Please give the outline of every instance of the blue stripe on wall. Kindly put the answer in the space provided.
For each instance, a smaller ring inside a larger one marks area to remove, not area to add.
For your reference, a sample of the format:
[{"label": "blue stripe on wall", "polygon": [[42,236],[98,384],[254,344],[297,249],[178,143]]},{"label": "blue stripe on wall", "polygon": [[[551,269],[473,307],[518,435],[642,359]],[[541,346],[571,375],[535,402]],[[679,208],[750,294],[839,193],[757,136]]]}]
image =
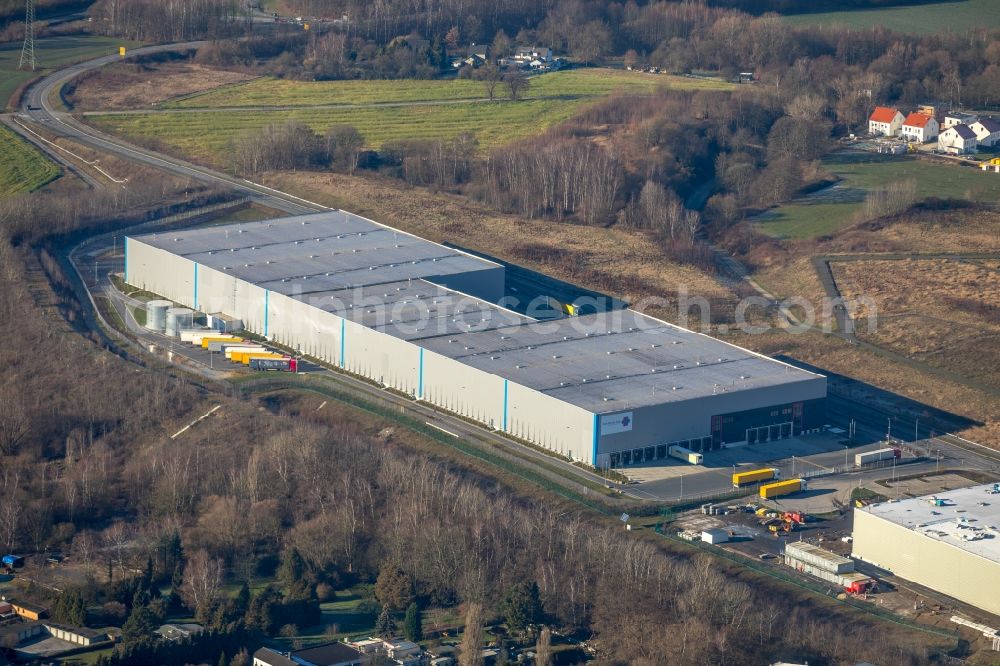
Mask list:
[{"label": "blue stripe on wall", "polygon": [[197,310],[199,306],[198,299],[198,264],[194,262],[194,309]]},{"label": "blue stripe on wall", "polygon": [[419,347],[419,357],[418,380],[418,389],[417,394],[418,398],[423,399],[424,370],[424,349]]},{"label": "blue stripe on wall", "polygon": [[599,416],[594,413],[593,422],[593,442],[592,459],[591,464],[596,467],[597,465],[599,430]]},{"label": "blue stripe on wall", "polygon": [[128,242],[129,238],[126,236],[124,239],[124,279],[126,283],[129,283],[128,262]]},{"label": "blue stripe on wall", "polygon": [[269,335],[269,290],[265,290],[264,318],[264,332],[263,334],[265,338]]},{"label": "blue stripe on wall", "polygon": [[506,432],[507,431],[508,417],[508,380],[506,379],[504,380],[503,403],[502,430]]},{"label": "blue stripe on wall", "polygon": [[345,367],[345,347],[346,325],[346,320],[342,318],[341,327],[340,354],[340,367],[343,368]]}]

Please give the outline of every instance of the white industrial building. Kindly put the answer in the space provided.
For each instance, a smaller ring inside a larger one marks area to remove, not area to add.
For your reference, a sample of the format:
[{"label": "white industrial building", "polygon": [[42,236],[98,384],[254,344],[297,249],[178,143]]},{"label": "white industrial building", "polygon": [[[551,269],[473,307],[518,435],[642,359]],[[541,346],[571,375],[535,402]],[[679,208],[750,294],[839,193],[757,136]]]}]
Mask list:
[{"label": "white industrial building", "polygon": [[949,491],[936,495],[875,504],[854,510],[853,556],[890,571],[894,574],[1000,616],[1000,488],[995,483]]},{"label": "white industrial building", "polygon": [[540,321],[497,305],[505,293],[505,270],[502,265],[398,231],[341,210],[312,215],[168,232],[126,239],[125,281],[202,312],[221,313],[243,322],[246,329],[311,357],[566,456],[600,467],[667,458],[667,445],[678,444],[697,452],[788,437],[819,428],[825,419],[826,378],[703,335],[627,310]]}]

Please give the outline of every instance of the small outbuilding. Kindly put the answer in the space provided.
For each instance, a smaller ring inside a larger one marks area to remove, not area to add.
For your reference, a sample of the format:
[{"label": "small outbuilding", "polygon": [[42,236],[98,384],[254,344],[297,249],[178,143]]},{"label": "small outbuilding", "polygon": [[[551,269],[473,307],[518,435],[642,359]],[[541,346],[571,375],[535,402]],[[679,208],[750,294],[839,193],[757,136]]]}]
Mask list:
[{"label": "small outbuilding", "polygon": [[701,541],[711,544],[719,544],[728,542],[730,539],[730,534],[727,530],[719,528],[712,528],[714,529],[703,530],[701,537]]}]

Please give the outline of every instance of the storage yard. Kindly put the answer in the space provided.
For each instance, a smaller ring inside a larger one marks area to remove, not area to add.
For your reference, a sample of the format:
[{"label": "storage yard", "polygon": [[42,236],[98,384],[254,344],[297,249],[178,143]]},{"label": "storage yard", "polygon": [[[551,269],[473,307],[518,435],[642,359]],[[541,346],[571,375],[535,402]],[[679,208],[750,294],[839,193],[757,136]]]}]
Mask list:
[{"label": "storage yard", "polygon": [[665,459],[670,445],[701,454],[739,444],[773,441],[820,429],[825,417],[826,378],[629,310],[540,322],[497,305],[505,292],[505,267],[339,210],[313,215],[133,237],[126,240],[125,282],[198,311],[223,313],[242,322],[246,330],[315,359],[579,461],[602,468]]}]

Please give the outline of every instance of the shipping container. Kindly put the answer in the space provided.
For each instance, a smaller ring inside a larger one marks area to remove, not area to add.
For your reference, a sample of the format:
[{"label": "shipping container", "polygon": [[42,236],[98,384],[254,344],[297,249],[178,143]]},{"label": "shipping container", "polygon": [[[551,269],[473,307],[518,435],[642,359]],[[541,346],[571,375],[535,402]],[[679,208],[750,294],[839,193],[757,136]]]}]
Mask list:
[{"label": "shipping container", "polygon": [[669,447],[668,452],[669,456],[679,459],[691,464],[700,464],[703,462],[703,458],[702,454],[691,451],[681,446],[674,445]]},{"label": "shipping container", "polygon": [[267,371],[272,371],[297,372],[297,359],[286,357],[281,359],[265,358],[251,358],[249,365],[252,370]]},{"label": "shipping container", "polygon": [[901,457],[901,449],[890,447],[862,453],[857,453],[855,457],[855,465],[860,466]]},{"label": "shipping container", "polygon": [[762,485],[759,489],[760,498],[767,499],[790,494],[806,489],[806,482],[801,479],[789,479],[791,480],[779,481],[774,483]]},{"label": "shipping container", "polygon": [[842,574],[853,572],[855,567],[854,560],[841,556],[812,544],[804,542],[791,542],[786,544],[785,549],[786,558],[792,558],[804,562],[833,573]]},{"label": "shipping container", "polygon": [[869,590],[876,582],[874,579],[859,572],[851,572],[841,576],[841,583],[846,591],[855,594],[863,593]]},{"label": "shipping container", "polygon": [[780,478],[780,471],[775,468],[765,468],[763,469],[752,470],[734,473],[732,476],[732,483],[734,487],[741,487],[741,486]]}]

